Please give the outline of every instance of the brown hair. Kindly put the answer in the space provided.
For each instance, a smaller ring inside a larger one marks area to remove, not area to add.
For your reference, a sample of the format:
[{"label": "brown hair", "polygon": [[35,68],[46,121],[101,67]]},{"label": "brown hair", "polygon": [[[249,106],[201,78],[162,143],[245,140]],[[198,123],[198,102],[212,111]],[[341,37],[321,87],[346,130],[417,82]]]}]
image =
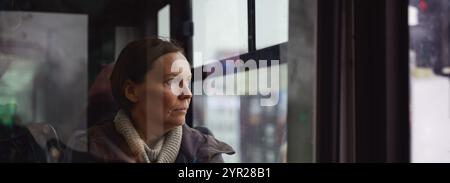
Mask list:
[{"label": "brown hair", "polygon": [[173,40],[167,41],[157,38],[149,38],[146,39],[134,41],[126,45],[124,49],[121,52],[116,62],[110,78],[111,84],[112,93],[115,99],[118,103],[120,107],[128,112],[131,108],[133,104],[124,94],[124,84],[126,80],[130,80],[136,83],[140,83],[144,82],[147,71],[151,70],[155,61],[161,56],[168,53],[179,52],[183,53],[183,49]]}]

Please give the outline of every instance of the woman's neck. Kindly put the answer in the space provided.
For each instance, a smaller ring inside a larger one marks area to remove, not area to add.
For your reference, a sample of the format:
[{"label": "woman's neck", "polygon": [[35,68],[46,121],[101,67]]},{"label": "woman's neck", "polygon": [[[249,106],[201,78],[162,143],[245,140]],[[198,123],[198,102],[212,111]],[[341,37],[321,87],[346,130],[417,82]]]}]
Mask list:
[{"label": "woman's neck", "polygon": [[140,136],[149,147],[153,147],[161,138],[163,138],[166,133],[162,120],[161,122],[147,118],[144,114],[137,113],[132,111],[131,114],[130,118],[133,125]]}]

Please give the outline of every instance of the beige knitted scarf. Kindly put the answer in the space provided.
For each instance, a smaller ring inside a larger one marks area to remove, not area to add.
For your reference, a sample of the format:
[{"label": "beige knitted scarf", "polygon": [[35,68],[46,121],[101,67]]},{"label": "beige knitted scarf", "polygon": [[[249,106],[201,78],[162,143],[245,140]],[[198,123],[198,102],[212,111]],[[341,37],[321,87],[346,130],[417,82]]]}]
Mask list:
[{"label": "beige knitted scarf", "polygon": [[130,119],[127,114],[123,110],[119,110],[115,117],[114,122],[116,130],[124,137],[133,154],[141,161],[148,163],[171,163],[175,162],[177,156],[180,148],[182,136],[182,127],[180,126],[167,133],[166,135],[157,141],[153,148],[150,148],[140,136],[132,124]]}]

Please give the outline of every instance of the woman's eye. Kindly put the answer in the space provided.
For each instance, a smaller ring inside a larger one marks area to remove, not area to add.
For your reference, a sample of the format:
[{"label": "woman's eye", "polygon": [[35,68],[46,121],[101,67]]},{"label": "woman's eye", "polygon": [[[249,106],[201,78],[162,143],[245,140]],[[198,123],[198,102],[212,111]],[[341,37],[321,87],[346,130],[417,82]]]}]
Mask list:
[{"label": "woman's eye", "polygon": [[164,83],[165,85],[170,86],[173,84],[177,84],[174,82],[178,82],[178,86],[181,88],[185,86],[183,85],[186,85],[186,87],[190,87],[190,85],[191,79],[183,79],[179,80],[174,78],[173,78],[166,80]]},{"label": "woman's eye", "polygon": [[188,87],[189,89],[191,80],[190,79],[187,79],[183,80],[181,83],[180,81],[180,85],[186,85],[187,89]]},{"label": "woman's eye", "polygon": [[172,84],[173,79],[174,78],[167,80],[163,83],[170,86],[171,82]]}]

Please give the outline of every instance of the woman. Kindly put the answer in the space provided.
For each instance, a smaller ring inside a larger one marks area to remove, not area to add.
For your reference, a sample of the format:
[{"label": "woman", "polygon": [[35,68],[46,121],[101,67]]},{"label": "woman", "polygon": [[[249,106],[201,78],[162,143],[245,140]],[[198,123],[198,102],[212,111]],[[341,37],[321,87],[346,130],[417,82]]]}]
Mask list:
[{"label": "woman", "polygon": [[198,162],[202,163],[217,162],[223,162],[222,153],[234,154],[233,149],[228,145],[212,137],[185,125],[185,118],[192,96],[189,86],[191,77],[190,66],[183,54],[182,49],[171,42],[155,38],[131,42],[125,47],[120,54],[110,77],[113,96],[121,109],[117,113],[113,121],[104,123],[98,126],[93,127],[88,130],[88,141],[87,145],[89,153],[99,160],[106,162],[170,163],[191,163]]}]

